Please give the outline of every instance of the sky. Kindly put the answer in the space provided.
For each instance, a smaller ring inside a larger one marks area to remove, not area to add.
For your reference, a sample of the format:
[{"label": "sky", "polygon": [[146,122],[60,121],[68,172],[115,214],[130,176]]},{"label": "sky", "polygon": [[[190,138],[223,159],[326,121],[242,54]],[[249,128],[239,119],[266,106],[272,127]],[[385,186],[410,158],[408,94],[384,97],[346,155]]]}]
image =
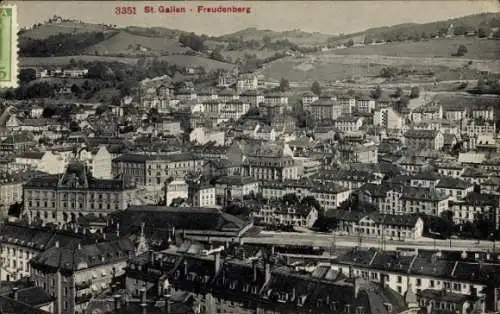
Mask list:
[{"label": "sky", "polygon": [[[309,32],[318,32],[326,34],[352,33],[373,27],[388,26],[403,23],[422,23],[443,20],[473,14],[487,12],[500,12],[500,3],[494,0],[446,1],[430,1],[242,1],[238,2],[228,1],[215,2],[209,1],[200,2],[196,1],[135,1],[131,2],[113,1],[7,1],[18,6],[18,22],[21,27],[27,27],[46,20],[56,14],[65,18],[78,19],[85,22],[96,23],[115,24],[119,26],[159,26],[210,35],[220,35],[251,27],[280,31],[298,29]],[[251,13],[197,13],[197,8],[200,4],[206,7],[229,6],[251,7]],[[186,7],[186,13],[175,15],[162,13],[144,14],[144,6],[154,6],[157,12],[159,6],[171,6]],[[135,6],[137,15],[115,15],[116,6]]]}]

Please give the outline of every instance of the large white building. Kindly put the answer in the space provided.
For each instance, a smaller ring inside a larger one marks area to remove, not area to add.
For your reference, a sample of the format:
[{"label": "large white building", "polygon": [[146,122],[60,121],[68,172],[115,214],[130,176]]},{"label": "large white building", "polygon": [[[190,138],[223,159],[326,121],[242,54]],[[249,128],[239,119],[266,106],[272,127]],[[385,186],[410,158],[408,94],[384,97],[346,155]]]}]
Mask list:
[{"label": "large white building", "polygon": [[76,221],[85,215],[92,213],[103,218],[111,212],[126,209],[134,198],[136,188],[123,176],[119,179],[100,179],[94,178],[83,162],[73,162],[68,165],[65,173],[61,175],[50,175],[33,178],[23,186],[24,202],[24,211],[32,221],[37,220],[47,223],[54,223],[60,225]]},{"label": "large white building", "polygon": [[381,108],[374,111],[374,126],[380,126],[388,130],[401,130],[404,124],[404,120],[399,113],[392,108],[388,107],[389,108]]}]

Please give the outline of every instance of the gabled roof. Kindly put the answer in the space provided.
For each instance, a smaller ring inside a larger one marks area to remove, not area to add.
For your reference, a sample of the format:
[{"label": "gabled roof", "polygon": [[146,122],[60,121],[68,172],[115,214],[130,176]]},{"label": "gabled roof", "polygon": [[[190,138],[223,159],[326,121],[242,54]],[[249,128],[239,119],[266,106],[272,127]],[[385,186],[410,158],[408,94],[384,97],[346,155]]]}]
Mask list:
[{"label": "gabled roof", "polygon": [[67,246],[55,245],[41,253],[32,260],[33,267],[40,267],[72,273],[79,270],[126,260],[130,252],[135,249],[135,244],[130,238],[121,238],[121,239],[86,245],[69,245]]},{"label": "gabled roof", "polygon": [[473,186],[473,184],[467,182],[457,178],[449,177],[442,177],[436,186],[437,188],[454,189],[465,189],[469,188]]},{"label": "gabled roof", "polygon": [[0,308],[3,314],[4,313],[27,314],[49,314],[49,312],[44,311],[25,303],[18,301],[15,300],[6,296],[0,296]]},{"label": "gabled roof", "polygon": [[413,130],[408,130],[404,135],[404,137],[414,139],[435,139],[438,133],[438,131],[432,130],[421,130],[411,129]]},{"label": "gabled roof", "polygon": [[[187,207],[172,207],[143,205],[145,206],[131,206],[123,211],[112,213],[113,220],[119,224],[121,234],[130,234],[137,233],[140,229],[143,222],[145,225],[145,235],[149,236],[156,232],[158,236],[167,234],[169,228],[174,227],[178,230],[207,232],[220,232],[237,233],[250,223],[234,216],[224,213],[220,210],[215,208]],[[109,228],[115,228],[114,226]]]},{"label": "gabled roof", "polygon": [[45,152],[27,151],[26,152],[22,152],[17,155],[18,158],[33,159],[42,159],[46,152]]}]

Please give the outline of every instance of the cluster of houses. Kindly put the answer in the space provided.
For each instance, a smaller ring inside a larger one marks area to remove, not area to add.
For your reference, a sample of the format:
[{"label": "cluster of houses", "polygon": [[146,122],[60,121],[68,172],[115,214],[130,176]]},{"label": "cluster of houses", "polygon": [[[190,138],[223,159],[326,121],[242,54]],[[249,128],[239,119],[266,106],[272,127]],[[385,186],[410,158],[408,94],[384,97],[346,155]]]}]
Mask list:
[{"label": "cluster of houses", "polygon": [[[32,309],[60,313],[81,313],[106,304],[107,308],[94,311],[152,311],[154,298],[164,298],[162,302],[172,312],[281,313],[324,312],[361,313],[417,313],[419,309],[439,309],[473,313],[498,308],[495,275],[498,260],[493,256],[471,258],[472,252],[449,258],[439,251],[431,254],[357,250],[340,254],[334,259],[301,266],[277,253],[241,253],[251,249],[239,241],[247,235],[258,233],[261,227],[285,226],[298,229],[311,229],[326,216],[337,234],[393,240],[417,240],[423,236],[428,217],[448,217],[456,225],[472,224],[484,219],[495,229],[500,229],[500,140],[497,135],[495,107],[479,95],[469,102],[423,101],[405,109],[395,106],[396,99],[384,96],[374,99],[366,95],[333,93],[295,95],[291,92],[264,91],[253,73],[220,77],[221,88],[197,89],[191,84],[174,88],[167,77],[141,82],[136,96],[123,98],[120,104],[63,104],[67,110],[45,119],[47,104],[30,101],[5,101],[0,111],[0,209],[2,217],[15,221],[2,226],[0,280],[19,282],[30,279],[11,294],[0,294],[0,302],[19,302],[25,289],[35,289],[46,297]],[[128,297],[107,304],[105,300],[95,301],[100,294],[122,284]],[[304,116],[294,117],[291,96],[299,96]],[[241,210],[240,218],[227,213],[231,210]],[[212,238],[222,243],[215,248]]]}]

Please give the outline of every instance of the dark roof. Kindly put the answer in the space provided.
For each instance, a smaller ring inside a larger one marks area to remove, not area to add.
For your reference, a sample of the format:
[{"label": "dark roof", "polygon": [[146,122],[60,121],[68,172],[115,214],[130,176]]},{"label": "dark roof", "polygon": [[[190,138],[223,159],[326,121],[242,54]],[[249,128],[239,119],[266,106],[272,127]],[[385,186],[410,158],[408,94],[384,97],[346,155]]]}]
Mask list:
[{"label": "dark roof", "polygon": [[0,309],[1,313],[5,313],[26,314],[48,314],[50,313],[36,308],[30,305],[13,299],[5,296],[0,296]]},{"label": "dark roof", "polygon": [[99,179],[92,177],[91,172],[87,170],[86,166],[82,163],[78,162],[70,162],[63,176],[57,175],[49,175],[31,178],[24,186],[26,188],[32,188],[55,189],[59,187],[79,189],[100,190],[112,190],[118,191],[136,188],[135,186],[124,177],[117,179]]},{"label": "dark roof", "polygon": [[195,230],[207,232],[227,232],[231,233],[238,232],[249,223],[234,216],[224,213],[220,210],[215,208],[181,207],[147,206],[131,206],[124,211],[113,213],[112,216],[114,221],[119,221],[120,225],[120,233],[127,234],[137,233],[140,229],[142,223],[145,223],[145,232],[148,237],[154,234],[159,237],[165,238],[169,228],[174,227],[178,230]]},{"label": "dark roof", "polygon": [[425,139],[434,139],[438,133],[437,131],[433,130],[416,130],[412,129],[414,130],[408,130],[404,135],[404,137],[408,138]]},{"label": "dark roof", "polygon": [[260,181],[252,177],[234,176],[223,176],[216,180],[216,184],[232,185],[236,185],[238,186],[258,182]]},{"label": "dark roof", "polygon": [[444,177],[442,178],[441,178],[436,186],[437,188],[456,189],[465,189],[469,188],[473,186],[473,184],[467,182],[459,179],[458,178],[448,177]]},{"label": "dark roof", "polygon": [[21,158],[36,159],[42,159],[42,158],[45,154],[45,152],[27,151],[26,152],[22,152],[17,155],[17,157]]},{"label": "dark roof", "polygon": [[41,253],[32,260],[33,267],[48,268],[54,270],[59,269],[66,272],[73,272],[80,269],[87,269],[99,265],[113,263],[119,261],[126,260],[130,252],[135,249],[135,245],[131,239],[127,238],[121,238],[121,239],[85,245],[55,245]]},{"label": "dark roof", "polygon": [[470,295],[454,293],[450,291],[442,290],[426,289],[418,292],[417,291],[417,295],[421,298],[426,298],[434,300],[438,302],[443,301],[450,303],[456,303],[460,304],[469,301],[473,301],[474,297]]},{"label": "dark roof", "polygon": [[28,287],[30,288],[21,289],[17,291],[18,296],[18,300],[27,304],[38,307],[54,302],[55,298],[49,295],[40,287]]},{"label": "dark roof", "polygon": [[19,225],[19,224],[8,223],[2,226],[2,233],[0,236],[0,243],[9,243],[27,247],[36,250],[42,251],[54,245],[57,240],[62,246],[69,245],[74,245],[81,242],[85,239],[82,235],[67,232],[51,230],[51,229],[40,227]]},{"label": "dark roof", "polygon": [[397,251],[379,251],[372,260],[371,267],[377,269],[386,271],[401,272],[405,273],[409,271],[411,264],[415,257],[415,255],[408,254],[408,255],[403,254]]},{"label": "dark roof", "polygon": [[449,278],[455,265],[455,261],[450,261],[443,258],[439,256],[439,253],[434,252],[424,253],[420,253],[416,258],[410,270],[410,274],[421,275],[428,275],[438,277],[445,277]]}]

